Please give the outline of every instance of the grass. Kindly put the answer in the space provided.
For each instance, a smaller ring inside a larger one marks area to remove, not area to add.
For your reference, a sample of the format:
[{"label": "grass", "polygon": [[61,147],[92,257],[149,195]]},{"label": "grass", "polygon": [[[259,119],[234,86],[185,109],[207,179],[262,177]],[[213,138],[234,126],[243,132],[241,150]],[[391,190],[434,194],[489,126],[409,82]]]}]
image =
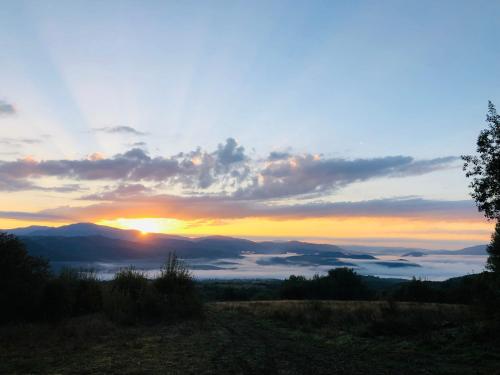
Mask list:
[{"label": "grass", "polygon": [[[285,374],[477,374],[496,373],[500,360],[500,344],[492,334],[485,335],[486,327],[474,322],[467,307],[453,305],[388,303],[382,302],[339,302],[270,301],[266,302],[236,302],[207,304],[204,319],[157,325],[117,326],[100,315],[90,315],[68,320],[56,326],[35,324],[0,327],[0,373],[5,374],[262,374],[268,373]],[[402,325],[404,329],[388,329],[392,325]],[[418,330],[410,328],[414,323]]]}]

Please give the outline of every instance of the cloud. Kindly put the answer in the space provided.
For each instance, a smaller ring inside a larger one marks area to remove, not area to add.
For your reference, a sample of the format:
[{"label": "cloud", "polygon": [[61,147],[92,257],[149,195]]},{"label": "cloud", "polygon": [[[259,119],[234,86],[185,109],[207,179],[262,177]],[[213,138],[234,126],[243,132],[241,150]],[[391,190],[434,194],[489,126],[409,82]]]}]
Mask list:
[{"label": "cloud", "polygon": [[179,160],[179,164],[181,172],[175,180],[185,187],[204,189],[217,185],[223,188],[226,187],[233,188],[242,183],[249,177],[251,170],[251,160],[246,156],[244,146],[239,146],[234,138],[228,138],[225,142],[218,145],[217,150],[210,152],[205,151],[200,148],[187,153],[180,153],[175,157]]},{"label": "cloud", "polygon": [[144,136],[148,134],[149,133],[139,131],[132,127],[128,126],[115,126],[113,127],[108,127],[94,128],[95,131],[99,132],[103,132],[113,134],[126,134],[138,136]]},{"label": "cloud", "polygon": [[82,200],[105,201],[114,201],[124,199],[130,199],[128,198],[136,199],[140,196],[143,196],[152,192],[152,189],[141,184],[122,184],[113,188],[105,190],[99,193],[92,194],[86,195],[80,198]]},{"label": "cloud", "polygon": [[106,158],[97,153],[92,154],[89,158],[78,160],[52,160],[38,161],[31,159],[20,159],[16,161],[6,162],[0,162],[0,174],[14,179],[37,178],[49,176],[74,179],[79,180],[130,180],[134,181],[143,180],[163,180],[173,176],[178,172],[178,163],[175,159],[155,158],[150,158],[142,149],[132,149],[122,154],[118,154],[111,158]]},{"label": "cloud", "polygon": [[[437,219],[451,221],[478,220],[482,217],[477,212],[473,202],[469,200],[457,201],[428,200],[420,198],[408,197],[350,202],[318,202],[290,205],[274,205],[244,201],[237,201],[215,196],[206,196],[184,197],[169,195],[156,195],[154,196],[138,196],[133,199],[120,199],[109,202],[104,202],[83,207],[62,207],[35,212],[31,215],[51,216],[59,220],[74,221],[92,221],[104,219],[144,217],[164,217],[186,220],[255,218],[292,219],[319,218],[324,217],[341,218],[364,217],[399,217],[419,219]],[[5,212],[0,212],[0,217],[16,218],[14,214],[10,216]]]},{"label": "cloud", "polygon": [[78,180],[115,180],[129,183],[143,181],[150,181],[161,182],[174,185],[178,184],[189,189],[206,189],[215,184],[231,186],[243,181],[251,169],[245,164],[246,158],[243,148],[235,144],[233,139],[229,138],[225,143],[219,145],[217,150],[211,153],[203,151],[201,149],[168,157],[150,157],[144,149],[134,148],[122,154],[118,154],[106,159],[102,154],[94,153],[85,159],[77,160],[47,160],[37,161],[31,158],[0,162],[0,175],[12,180],[34,179],[44,177],[55,177]]},{"label": "cloud", "polygon": [[36,186],[31,182],[23,179],[19,179],[11,178],[8,176],[0,174],[0,191],[8,192],[12,192],[28,190],[36,190]]},{"label": "cloud", "polygon": [[288,152],[275,151],[271,151],[267,159],[269,161],[277,161],[287,159],[293,156]]},{"label": "cloud", "polygon": [[228,138],[225,144],[219,144],[215,156],[220,166],[224,167],[229,166],[235,163],[243,162],[247,159],[244,147],[238,144],[234,138]]},{"label": "cloud", "polygon": [[64,184],[60,186],[56,186],[48,187],[42,186],[35,184],[31,181],[26,179],[16,179],[4,174],[0,173],[0,191],[7,192],[30,191],[41,191],[54,192],[65,193],[79,191],[84,190],[77,184]]},{"label": "cloud", "polygon": [[408,156],[393,156],[365,159],[355,159],[329,158],[312,154],[275,154],[271,159],[251,159],[245,152],[245,148],[232,138],[228,139],[211,152],[199,148],[195,150],[166,157],[152,157],[142,148],[133,148],[123,153],[108,157],[96,152],[81,160],[49,160],[19,159],[15,161],[0,161],[0,176],[12,182],[26,183],[26,181],[45,177],[54,177],[73,180],[92,180],[113,181],[123,184],[136,184],[150,182],[158,183],[167,188],[179,187],[185,189],[184,193],[195,194],[205,191],[238,200],[273,200],[291,197],[316,197],[327,194],[353,183],[384,177],[398,178],[424,174],[456,166],[457,157],[446,157],[424,160],[417,160]]},{"label": "cloud", "polygon": [[0,116],[4,116],[13,115],[17,112],[14,106],[11,104],[3,100],[0,100]]},{"label": "cloud", "polygon": [[24,220],[45,221],[54,222],[65,221],[66,219],[56,215],[45,214],[41,213],[35,213],[15,211],[0,211],[0,218],[10,219],[17,220]]},{"label": "cloud", "polygon": [[138,148],[145,147],[147,146],[146,142],[142,142],[143,141],[139,142],[135,142],[129,145],[133,148]]},{"label": "cloud", "polygon": [[320,156],[311,154],[299,155],[291,155],[279,154],[267,159],[272,161],[268,162],[249,186],[237,190],[234,195],[241,199],[272,199],[310,194],[317,195],[335,190],[353,183],[381,177],[400,177],[420,175],[442,169],[450,168],[458,157],[447,157],[425,160],[416,160],[408,156],[391,156],[379,158],[349,160],[338,158],[324,158]]},{"label": "cloud", "polygon": [[0,137],[0,144],[6,146],[14,146],[16,147],[24,145],[30,145],[42,143],[40,139],[30,138],[18,138]]}]

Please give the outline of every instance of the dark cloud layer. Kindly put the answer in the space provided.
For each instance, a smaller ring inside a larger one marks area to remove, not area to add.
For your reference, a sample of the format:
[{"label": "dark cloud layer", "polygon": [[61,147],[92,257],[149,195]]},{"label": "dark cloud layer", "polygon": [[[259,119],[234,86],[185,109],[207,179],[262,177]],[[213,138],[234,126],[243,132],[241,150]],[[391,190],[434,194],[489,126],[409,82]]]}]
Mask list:
[{"label": "dark cloud layer", "polygon": [[[208,196],[184,197],[168,195],[158,195],[154,196],[137,196],[133,199],[122,197],[110,202],[100,203],[84,207],[61,207],[29,214],[34,218],[38,215],[40,219],[50,217],[68,221],[91,221],[99,219],[113,219],[117,217],[165,217],[189,220],[208,219],[234,219],[255,217],[281,219],[298,219],[318,217],[394,217],[442,219],[451,221],[470,220],[476,220],[480,217],[472,201],[450,201],[428,200],[420,198],[402,198],[384,199],[353,202],[319,202],[291,205],[273,205],[244,201],[237,201],[220,197]],[[17,219],[16,214],[11,212],[0,212],[0,217]],[[27,214],[19,212],[20,216]]]}]

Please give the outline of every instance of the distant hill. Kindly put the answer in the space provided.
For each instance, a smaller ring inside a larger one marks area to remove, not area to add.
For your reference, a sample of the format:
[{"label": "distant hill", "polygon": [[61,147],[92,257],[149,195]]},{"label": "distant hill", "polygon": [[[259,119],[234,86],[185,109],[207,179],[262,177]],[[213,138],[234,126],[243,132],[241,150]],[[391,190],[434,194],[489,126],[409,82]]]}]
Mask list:
[{"label": "distant hill", "polygon": [[422,257],[426,255],[425,253],[418,251],[412,251],[414,252],[409,252],[405,254],[402,255],[402,257]]},{"label": "distant hill", "polygon": [[374,255],[398,255],[404,257],[421,257],[427,255],[488,255],[486,251],[487,245],[478,245],[457,250],[444,250],[446,249],[437,250],[418,248],[396,247],[370,246],[354,245],[342,245],[342,247],[348,251],[361,252]]},{"label": "distant hill", "polygon": [[487,250],[486,252],[487,245],[477,245],[479,246],[475,246],[469,247],[459,250],[456,251],[457,254],[466,255],[488,255]]},{"label": "distant hill", "polygon": [[[144,237],[139,230],[127,230],[121,229],[89,223],[77,223],[58,227],[38,226],[32,226],[21,228],[6,230],[8,232],[20,236],[57,237],[72,237],[95,236],[101,236],[109,238],[128,240],[132,240]],[[182,238],[184,237],[157,233],[152,233],[152,237],[169,238]]]},{"label": "distant hill", "polygon": [[334,245],[324,244],[316,244],[298,241],[278,242],[256,242],[244,239],[220,236],[214,236],[198,238],[192,238],[153,233],[145,235],[135,230],[125,230],[88,223],[79,223],[57,227],[35,226],[6,230],[22,238],[31,254],[45,257],[52,261],[67,262],[82,262],[121,261],[125,259],[165,259],[168,253],[175,251],[181,258],[200,258],[210,260],[224,258],[239,258],[246,252],[268,254],[294,253],[319,260],[328,258],[331,263],[333,258],[360,259],[374,259],[372,255],[352,253]]},{"label": "distant hill", "polygon": [[[21,237],[31,254],[41,256],[57,262],[108,262],[130,260],[164,260],[168,253],[175,251],[181,258],[214,260],[228,258],[240,258],[246,253],[277,255],[289,253],[289,257],[274,257],[261,261],[266,264],[277,264],[351,266],[351,260],[377,260],[377,255],[385,254],[400,255],[404,257],[418,257],[432,254],[461,255],[486,255],[485,245],[471,247],[456,251],[398,248],[377,248],[354,246],[338,246],[330,244],[321,244],[296,241],[267,241],[257,242],[245,239],[220,236],[193,238],[156,233],[143,234],[136,230],[125,230],[88,223],[79,223],[57,227],[33,226],[6,231]],[[419,267],[400,258],[400,261],[386,261],[379,264],[389,267]]]}]

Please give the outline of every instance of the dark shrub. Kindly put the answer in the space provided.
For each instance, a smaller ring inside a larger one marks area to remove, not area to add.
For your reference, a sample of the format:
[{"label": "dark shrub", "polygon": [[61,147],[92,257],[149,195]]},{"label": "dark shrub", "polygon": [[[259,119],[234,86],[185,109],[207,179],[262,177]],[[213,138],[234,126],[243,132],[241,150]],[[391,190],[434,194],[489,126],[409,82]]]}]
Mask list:
[{"label": "dark shrub", "polygon": [[77,277],[72,279],[74,284],[75,302],[73,309],[73,315],[82,315],[102,311],[103,300],[101,283],[97,276],[95,270],[89,269],[81,269],[77,271]]},{"label": "dark shrub", "polygon": [[70,316],[72,312],[72,306],[74,302],[74,297],[68,285],[58,278],[50,280],[45,286],[43,293],[41,304],[41,316],[39,316],[45,320],[54,322]]},{"label": "dark shrub", "polygon": [[24,244],[15,236],[0,232],[0,322],[23,319],[31,319],[36,318],[39,303],[43,288],[50,276],[49,265],[46,260],[28,255]]},{"label": "dark shrub", "polygon": [[161,270],[159,277],[154,280],[154,286],[162,299],[162,305],[164,317],[189,317],[199,315],[202,309],[201,302],[195,283],[188,269],[178,258],[175,253],[170,253]]},{"label": "dark shrub", "polygon": [[323,288],[319,288],[320,293],[320,297],[329,299],[348,300],[355,300],[367,298],[369,294],[367,289],[363,283],[361,277],[352,269],[343,267],[334,269],[328,271],[328,276],[322,279],[320,283]]},{"label": "dark shrub", "polygon": [[131,324],[148,317],[148,311],[153,310],[148,306],[159,299],[151,295],[152,291],[150,287],[149,282],[143,273],[134,269],[133,267],[128,267],[117,272],[110,284],[104,300],[104,309],[109,318],[120,323]]},{"label": "dark shrub", "polygon": [[394,292],[394,298],[399,301],[422,302],[437,302],[443,299],[440,292],[432,286],[431,282],[421,280],[413,277],[411,281],[401,284],[399,288]]},{"label": "dark shrub", "polygon": [[44,290],[42,301],[42,314],[46,320],[54,321],[71,316],[75,316],[98,312],[102,310],[102,290],[100,282],[97,277],[95,271],[83,269],[63,268],[58,277],[49,281]]},{"label": "dark shrub", "polygon": [[284,280],[281,289],[280,293],[283,298],[288,299],[301,299],[310,298],[308,295],[308,283],[307,279],[303,276],[299,276],[291,275],[288,279]]}]

